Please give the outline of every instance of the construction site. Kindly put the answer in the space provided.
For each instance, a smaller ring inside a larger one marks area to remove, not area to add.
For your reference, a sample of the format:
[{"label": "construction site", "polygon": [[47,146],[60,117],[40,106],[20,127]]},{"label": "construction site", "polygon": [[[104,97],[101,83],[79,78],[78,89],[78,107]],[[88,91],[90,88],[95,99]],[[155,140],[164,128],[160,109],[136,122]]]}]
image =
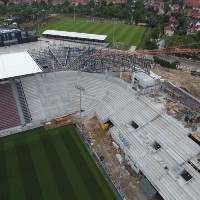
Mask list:
[{"label": "construction site", "polygon": [[5,67],[11,66],[11,61],[22,54],[28,60],[24,63],[19,63],[15,66],[26,66],[28,61],[33,64],[35,69],[29,72],[19,69],[20,74],[7,73],[1,77],[0,88],[7,96],[6,88],[13,92],[15,101],[15,108],[5,112],[5,116],[14,112],[18,112],[19,120],[13,119],[12,124],[3,125],[3,120],[0,124],[0,133],[1,137],[43,125],[45,129],[49,129],[71,123],[76,124],[84,140],[105,171],[108,178],[117,189],[123,199],[138,200],[154,199],[179,200],[198,200],[200,195],[200,103],[198,99],[200,94],[200,78],[191,76],[190,70],[186,68],[179,70],[168,70],[157,66],[151,58],[144,56],[143,52],[126,52],[90,45],[74,46],[61,44],[52,46],[49,42],[47,46],[36,49],[30,49],[26,52],[6,54],[0,55],[0,59]]}]

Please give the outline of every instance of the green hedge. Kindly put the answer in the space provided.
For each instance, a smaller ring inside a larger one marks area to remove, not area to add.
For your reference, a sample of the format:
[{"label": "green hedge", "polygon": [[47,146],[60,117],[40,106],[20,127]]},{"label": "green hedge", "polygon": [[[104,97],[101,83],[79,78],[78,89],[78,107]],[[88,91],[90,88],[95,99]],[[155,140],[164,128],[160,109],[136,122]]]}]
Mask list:
[{"label": "green hedge", "polygon": [[153,58],[155,63],[162,65],[161,66],[173,69],[176,69],[176,63],[174,62],[170,62],[166,60],[164,60],[158,57],[154,56]]}]

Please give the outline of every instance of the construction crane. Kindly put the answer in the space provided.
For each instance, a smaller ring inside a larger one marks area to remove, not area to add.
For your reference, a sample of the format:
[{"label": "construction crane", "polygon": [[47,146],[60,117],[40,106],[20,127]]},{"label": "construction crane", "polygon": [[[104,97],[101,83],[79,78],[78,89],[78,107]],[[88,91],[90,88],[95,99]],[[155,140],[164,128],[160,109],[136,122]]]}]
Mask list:
[{"label": "construction crane", "polygon": [[92,73],[100,73],[105,72],[107,75],[110,72],[115,72],[136,71],[141,69],[149,74],[152,67],[155,64],[152,56],[146,56],[148,53],[153,55],[158,54],[172,53],[170,54],[179,53],[187,53],[200,52],[200,49],[183,49],[175,48],[152,50],[142,50],[128,51],[106,48],[76,47],[67,46],[63,45],[57,46],[48,46],[48,49],[46,48],[39,50],[39,52],[34,50],[29,52],[33,59],[46,71],[65,70],[82,71]]},{"label": "construction crane", "polygon": [[101,50],[94,53],[93,55],[126,55],[130,55],[134,54],[136,55],[153,54],[151,55],[160,54],[175,54],[192,53],[200,53],[200,49],[196,49],[186,48],[184,49],[179,47],[189,46],[197,44],[200,44],[200,42],[195,43],[187,44],[175,46],[168,48],[163,49],[145,50],[126,51],[120,50]]},{"label": "construction crane", "polygon": [[185,49],[179,47],[189,46],[193,45],[200,44],[200,42],[198,42],[196,43],[185,44],[183,45],[173,46],[169,48],[162,49],[150,50],[136,50],[136,53],[143,54],[171,54],[180,53],[178,54],[182,53],[180,54],[185,53],[200,53],[200,49],[184,48]]},{"label": "construction crane", "polygon": [[109,52],[105,50],[104,52],[104,50],[100,50],[100,51],[94,53],[93,55],[100,55],[102,56],[105,55],[103,56],[107,55],[105,56],[112,55],[131,55],[133,54],[138,55],[151,54],[149,55],[164,54],[175,54],[192,53],[200,53],[200,49],[188,49],[172,48],[166,48],[168,49],[163,49],[147,50],[143,50],[127,51],[119,50],[109,51]]},{"label": "construction crane", "polygon": [[154,54],[152,55],[157,54],[176,54],[191,53],[200,53],[200,49],[188,49],[172,48],[167,48],[169,49],[165,49],[149,50],[136,50],[135,53],[138,54]]}]

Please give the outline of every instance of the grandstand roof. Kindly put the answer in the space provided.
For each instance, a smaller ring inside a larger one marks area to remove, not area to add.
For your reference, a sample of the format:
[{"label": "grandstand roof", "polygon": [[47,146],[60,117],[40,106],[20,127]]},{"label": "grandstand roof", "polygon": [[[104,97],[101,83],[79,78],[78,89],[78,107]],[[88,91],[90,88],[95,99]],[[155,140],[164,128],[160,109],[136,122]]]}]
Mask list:
[{"label": "grandstand roof", "polygon": [[0,55],[0,79],[4,79],[13,77],[20,76],[24,75],[38,73],[43,71],[40,68],[29,54],[28,52],[19,52],[17,53],[6,54]]},{"label": "grandstand roof", "polygon": [[71,32],[63,31],[51,30],[47,30],[42,33],[44,35],[61,36],[65,37],[78,38],[87,39],[96,40],[100,40],[102,41],[106,39],[107,35],[103,35],[91,34],[83,33]]}]

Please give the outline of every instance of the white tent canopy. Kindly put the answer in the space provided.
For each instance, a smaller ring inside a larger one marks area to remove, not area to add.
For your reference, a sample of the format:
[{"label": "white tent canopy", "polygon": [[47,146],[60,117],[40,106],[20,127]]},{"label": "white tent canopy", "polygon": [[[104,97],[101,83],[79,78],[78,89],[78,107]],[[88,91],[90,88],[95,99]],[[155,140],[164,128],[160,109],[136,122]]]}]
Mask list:
[{"label": "white tent canopy", "polygon": [[38,73],[43,71],[40,68],[29,54],[28,52],[19,52],[17,53],[6,54],[0,55],[0,79],[4,79],[13,77],[20,76],[24,75]]},{"label": "white tent canopy", "polygon": [[42,33],[44,35],[59,36],[65,37],[76,38],[85,39],[96,40],[100,40],[102,41],[106,39],[107,35],[103,35],[91,34],[83,33],[71,32],[63,31],[51,30],[47,30]]}]

